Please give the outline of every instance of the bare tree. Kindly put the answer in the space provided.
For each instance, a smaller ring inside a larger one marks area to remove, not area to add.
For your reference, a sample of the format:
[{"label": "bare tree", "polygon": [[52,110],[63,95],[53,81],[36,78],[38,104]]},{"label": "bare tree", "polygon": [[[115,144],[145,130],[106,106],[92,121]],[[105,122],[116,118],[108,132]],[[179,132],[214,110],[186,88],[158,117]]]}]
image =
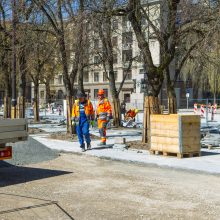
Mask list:
[{"label": "bare tree", "polygon": [[4,35],[0,34],[1,40],[2,40],[0,46],[1,50],[0,51],[0,71],[2,86],[3,89],[4,87],[4,117],[6,118],[10,118],[11,116],[11,61],[10,57],[11,55],[10,46],[7,42],[9,41],[5,37]]},{"label": "bare tree", "polygon": [[91,8],[93,16],[93,29],[94,33],[93,35],[94,39],[101,39],[101,48],[95,48],[95,54],[99,56],[99,61],[97,65],[103,64],[102,65],[105,71],[104,72],[109,82],[109,86],[111,94],[113,101],[113,115],[114,123],[117,127],[121,126],[121,121],[120,102],[119,95],[123,87],[124,83],[131,68],[133,60],[137,57],[133,57],[132,52],[127,59],[123,62],[129,62],[124,72],[123,78],[119,86],[117,86],[115,72],[115,59],[119,54],[117,46],[114,45],[113,40],[115,35],[119,36],[123,34],[118,30],[118,24],[121,18],[114,16],[113,12],[118,2],[114,0],[108,1],[103,1],[101,2],[93,0],[92,3],[93,3]]},{"label": "bare tree", "polygon": [[0,1],[0,35],[1,39],[0,43],[1,47],[0,53],[1,59],[0,67],[2,68],[0,70],[2,75],[3,83],[5,91],[4,104],[4,117],[6,118],[10,118],[11,116],[11,58],[10,60],[11,52],[11,35],[9,27],[7,27],[7,17],[6,12],[5,10],[7,5],[9,4],[4,1]]},{"label": "bare tree", "polygon": [[[12,5],[10,1],[0,0],[0,31],[4,36],[8,45],[11,55],[11,57],[13,53],[13,58],[7,57],[7,63],[11,63],[12,67],[11,72],[13,69],[13,81],[10,76],[11,83],[10,84],[14,83],[13,88],[13,99],[15,99],[16,92],[18,89],[18,99],[17,104],[18,102],[17,108],[18,112],[16,115],[15,106],[14,107],[14,112],[17,117],[21,118],[25,117],[25,99],[27,67],[26,66],[26,47],[25,43],[26,39],[26,32],[24,22],[30,15],[28,11],[30,6],[26,7],[25,1],[14,1]],[[6,108],[4,108],[10,110],[7,106],[10,102],[9,101],[10,97],[6,97]],[[18,85],[16,85],[16,78],[18,75]],[[16,100],[13,100],[13,106],[16,102]],[[12,86],[6,88],[9,88],[12,90]],[[5,94],[11,94],[9,91]],[[8,112],[4,115],[10,115]],[[12,11],[10,13],[7,11]],[[17,66],[19,68],[17,71]],[[9,79],[7,77],[6,81]]]},{"label": "bare tree", "polygon": [[61,70],[60,66],[60,62],[54,56],[50,56],[50,57],[48,61],[45,65],[43,69],[44,75],[43,73],[41,81],[45,86],[46,95],[45,104],[50,103],[51,103],[51,92],[50,87],[51,79],[54,79],[58,74]]},{"label": "bare tree", "polygon": [[29,49],[29,57],[27,65],[28,65],[29,74],[33,82],[34,86],[34,113],[35,121],[39,121],[39,88],[40,82],[44,81],[43,80],[43,76],[46,75],[44,72],[45,65],[48,64],[51,58],[55,52],[56,45],[56,41],[54,41],[53,37],[52,39],[50,33],[46,32],[30,32],[28,36],[28,42],[25,43],[29,45],[27,45]]},{"label": "bare tree", "polygon": [[[115,9],[115,15],[128,16],[136,36],[140,50],[143,55],[143,62],[146,68],[147,76],[147,96],[145,99],[145,115],[144,124],[143,141],[146,142],[149,135],[148,131],[150,126],[149,119],[149,114],[154,113],[158,113],[160,112],[158,96],[165,78],[165,76],[167,80],[169,100],[175,99],[175,95],[174,88],[171,82],[171,75],[170,66],[175,60],[176,50],[178,47],[178,43],[184,40],[189,33],[199,33],[202,25],[204,26],[213,19],[207,12],[207,10],[201,10],[201,8],[205,9],[205,5],[201,5],[200,12],[201,13],[191,17],[192,13],[188,14],[188,17],[181,16],[181,23],[177,25],[178,14],[181,12],[181,4],[186,1],[167,0],[158,2],[148,2],[144,3],[140,0],[129,0],[127,5]],[[150,37],[155,39],[159,43],[160,51],[160,63],[156,65],[153,60],[150,46]],[[188,48],[183,56],[183,62],[188,57],[196,42],[194,42]],[[176,105],[175,100],[170,102],[169,107],[170,112],[176,112]],[[146,19],[149,27],[148,33],[146,36],[146,29],[143,28],[142,19]],[[189,9],[190,5],[184,4],[184,7]],[[196,43],[201,43],[200,38]]]},{"label": "bare tree", "polygon": [[[53,4],[49,1],[39,0],[33,0],[37,7],[44,13],[52,27],[52,31],[57,39],[61,56],[63,71],[64,84],[66,89],[66,93],[68,109],[67,120],[67,131],[72,133],[71,112],[73,102],[76,89],[74,88],[74,84],[78,72],[80,69],[81,74],[78,76],[82,77],[82,67],[80,67],[83,56],[83,50],[82,46],[85,45],[81,42],[82,26],[82,22],[84,22],[83,16],[84,0],[81,0],[78,2],[79,8],[74,8],[74,1],[70,1],[58,0],[54,1]],[[72,32],[76,31],[77,33],[72,35],[76,37],[75,47],[74,53],[70,53],[73,48],[70,47],[73,45],[67,45],[68,39],[67,41],[68,30]],[[77,18],[78,15],[79,21]]]}]

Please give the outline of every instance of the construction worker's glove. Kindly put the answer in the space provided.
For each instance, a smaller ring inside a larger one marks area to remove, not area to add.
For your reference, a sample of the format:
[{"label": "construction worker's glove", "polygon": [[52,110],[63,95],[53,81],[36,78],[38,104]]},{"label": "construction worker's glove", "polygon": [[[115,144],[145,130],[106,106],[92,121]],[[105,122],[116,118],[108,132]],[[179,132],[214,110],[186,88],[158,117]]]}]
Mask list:
[{"label": "construction worker's glove", "polygon": [[103,122],[102,125],[103,128],[107,128],[107,126],[108,122]]},{"label": "construction worker's glove", "polygon": [[79,125],[79,118],[78,117],[74,117],[73,119],[73,123],[77,126]]},{"label": "construction worker's glove", "polygon": [[110,120],[108,116],[106,118],[107,123],[106,121],[107,124]]},{"label": "construction worker's glove", "polygon": [[95,125],[95,121],[93,120],[92,121],[91,119],[90,124],[93,128]]}]

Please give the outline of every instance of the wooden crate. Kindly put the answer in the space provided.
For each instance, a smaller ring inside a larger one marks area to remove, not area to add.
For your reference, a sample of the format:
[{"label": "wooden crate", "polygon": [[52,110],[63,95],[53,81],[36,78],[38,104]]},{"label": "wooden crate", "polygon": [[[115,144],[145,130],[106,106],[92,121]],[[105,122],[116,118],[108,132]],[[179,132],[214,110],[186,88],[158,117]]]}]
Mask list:
[{"label": "wooden crate", "polygon": [[151,115],[151,122],[150,135],[151,133],[150,142],[150,149],[152,153],[158,152],[162,152],[164,155],[168,154],[172,154],[181,155],[178,157],[183,157],[183,155],[193,153],[196,155],[200,155],[200,116],[196,115],[185,115],[171,114],[169,115]]}]

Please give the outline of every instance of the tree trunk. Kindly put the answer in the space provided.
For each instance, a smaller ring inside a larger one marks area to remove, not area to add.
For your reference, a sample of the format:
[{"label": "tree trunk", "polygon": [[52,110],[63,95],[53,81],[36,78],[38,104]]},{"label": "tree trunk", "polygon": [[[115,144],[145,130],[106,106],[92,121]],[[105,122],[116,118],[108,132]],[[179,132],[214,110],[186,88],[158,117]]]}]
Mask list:
[{"label": "tree trunk", "polygon": [[73,101],[72,103],[73,95],[73,89],[70,82],[68,69],[67,58],[65,42],[64,34],[62,33],[59,37],[59,43],[62,60],[63,71],[64,83],[66,91],[67,101],[67,133],[73,133],[71,117],[72,107]]},{"label": "tree trunk", "polygon": [[72,107],[74,103],[74,97],[67,96],[66,98],[67,104],[67,133],[74,134],[76,134],[76,130],[74,125],[72,123]]},{"label": "tree trunk", "polygon": [[4,118],[11,118],[11,85],[10,81],[11,82],[9,73],[5,72],[5,90],[4,105]]},{"label": "tree trunk", "polygon": [[115,98],[114,100],[113,98],[113,114],[114,122],[114,126],[119,127],[121,126],[121,117],[120,100],[119,98]]},{"label": "tree trunk", "polygon": [[[109,84],[112,97],[113,101],[113,123],[115,127],[120,127],[121,125],[121,118],[120,105],[120,101],[118,95],[117,89],[116,87],[114,71],[113,70],[113,65],[109,68],[111,69],[109,72]],[[112,65],[113,63],[112,61]],[[110,66],[110,64],[108,65]]]},{"label": "tree trunk", "polygon": [[23,96],[19,96],[17,99],[17,118],[25,118],[25,97]]},{"label": "tree trunk", "polygon": [[80,65],[78,77],[78,89],[83,93],[85,93],[84,89],[83,76],[83,69],[82,65]]},{"label": "tree trunk", "polygon": [[168,104],[168,110],[169,114],[176,114],[177,112],[176,95],[174,87],[174,83],[175,84],[173,80],[171,80],[170,75],[170,70],[168,66],[165,70],[166,77],[167,81],[167,88]]},{"label": "tree trunk", "polygon": [[50,80],[47,79],[45,83],[46,95],[45,105],[46,104],[51,103],[51,99],[50,84]]},{"label": "tree trunk", "polygon": [[19,60],[19,88],[17,102],[17,117],[20,118],[25,118],[25,105],[26,87],[26,79],[27,71],[26,58],[25,49],[23,48],[20,55]]},{"label": "tree trunk", "polygon": [[80,0],[79,3],[79,23],[77,36],[78,50],[79,61],[78,66],[78,89],[83,93],[85,93],[84,89],[83,80],[84,76],[83,72],[84,70],[83,66],[85,59],[85,53],[84,55],[85,49],[85,43],[84,34],[85,36],[84,29],[84,18],[83,14],[84,10],[84,0]]},{"label": "tree trunk", "polygon": [[40,121],[39,114],[39,85],[37,82],[34,86],[34,107],[33,105],[34,111],[34,120],[35,122],[39,122]]},{"label": "tree trunk", "polygon": [[144,108],[144,124],[143,131],[142,142],[144,143],[148,143],[148,146],[150,146],[150,115],[153,114],[160,114],[160,102],[158,96],[147,96],[145,97]]},{"label": "tree trunk", "polygon": [[11,97],[7,96],[5,96],[4,99],[4,118],[11,118]]},{"label": "tree trunk", "polygon": [[168,101],[168,110],[169,114],[176,114],[177,112],[176,96],[174,87],[171,85],[167,85],[167,89]]}]

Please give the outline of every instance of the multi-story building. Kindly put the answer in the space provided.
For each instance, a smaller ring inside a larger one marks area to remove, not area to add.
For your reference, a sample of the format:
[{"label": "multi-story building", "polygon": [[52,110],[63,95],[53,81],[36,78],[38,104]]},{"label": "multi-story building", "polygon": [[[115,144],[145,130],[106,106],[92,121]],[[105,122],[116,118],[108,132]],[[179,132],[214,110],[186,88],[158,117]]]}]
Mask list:
[{"label": "multi-story building", "polygon": [[[126,102],[127,108],[138,107],[136,108],[143,109],[144,92],[141,83],[145,76],[145,69],[143,64],[141,61],[141,55],[136,38],[130,23],[126,17],[119,17],[113,21],[113,28],[116,30],[113,35],[112,42],[114,49],[114,68],[115,72],[116,86],[119,87],[126,73],[127,75],[123,87],[119,95],[120,100]],[[106,95],[111,101],[111,93],[109,89],[109,83],[104,68],[99,62],[99,56],[94,53],[91,57],[91,59],[95,65],[89,66],[84,72],[84,87],[87,94],[92,100],[97,98],[98,89],[103,89],[106,91]],[[146,30],[146,37],[149,42],[153,60],[155,65],[159,65],[160,59],[160,50],[159,43],[153,35],[153,31],[149,27],[146,21],[143,20],[143,24]],[[63,99],[65,93],[65,89],[63,84],[62,75],[59,75],[51,80],[51,88],[52,100],[56,100]],[[146,0],[149,7],[147,11],[153,19],[151,20],[156,20],[160,15],[159,7],[155,7],[159,0]],[[44,102],[46,94],[44,85],[40,85],[39,94],[41,103]],[[101,41],[98,36],[93,38],[93,48],[102,48]],[[138,58],[133,61],[130,69],[127,68],[134,57]]]},{"label": "multi-story building", "polygon": [[[115,53],[114,56],[114,66],[116,82],[116,86],[119,87],[124,75],[128,71],[127,77],[119,96],[120,100],[127,102],[127,108],[136,107],[143,110],[144,94],[144,90],[142,82],[145,78],[146,74],[145,68],[140,59],[133,61],[131,68],[127,70],[131,57],[141,57],[136,38],[130,23],[125,17],[118,17],[113,24],[114,28],[117,29],[112,39]],[[92,62],[97,65],[93,65],[86,69],[84,73],[84,86],[86,92],[91,99],[96,99],[98,90],[103,88],[106,92],[106,96],[111,100],[111,93],[109,89],[109,83],[104,68],[100,63],[98,66],[100,57],[94,53],[91,56]],[[186,107],[186,93],[190,93],[190,99],[201,98],[203,97],[202,90],[198,90],[198,94],[194,94],[190,78],[185,82],[180,76],[175,85],[175,90],[177,98],[177,107]],[[152,29],[146,20],[141,20],[146,31],[146,39],[148,40],[154,64],[159,66],[160,62],[160,47]],[[162,16],[166,17],[166,13],[160,11],[164,11],[160,4],[163,1],[155,0],[142,0],[142,4],[146,6],[146,11],[153,22],[157,22],[158,28],[160,24]],[[62,75],[61,74],[51,80],[51,92],[53,101],[63,99],[65,92],[65,90],[62,79]],[[160,97],[162,104],[167,105],[166,81],[165,81],[161,90]],[[93,48],[101,48],[101,41],[98,37],[94,37],[92,42]],[[44,102],[46,94],[44,85],[40,85],[40,99]],[[176,65],[174,60],[171,64],[172,71],[171,78],[175,73]],[[192,0],[191,4],[196,4],[200,1]],[[182,22],[177,16],[177,25]],[[213,1],[209,0],[213,8]]]}]

